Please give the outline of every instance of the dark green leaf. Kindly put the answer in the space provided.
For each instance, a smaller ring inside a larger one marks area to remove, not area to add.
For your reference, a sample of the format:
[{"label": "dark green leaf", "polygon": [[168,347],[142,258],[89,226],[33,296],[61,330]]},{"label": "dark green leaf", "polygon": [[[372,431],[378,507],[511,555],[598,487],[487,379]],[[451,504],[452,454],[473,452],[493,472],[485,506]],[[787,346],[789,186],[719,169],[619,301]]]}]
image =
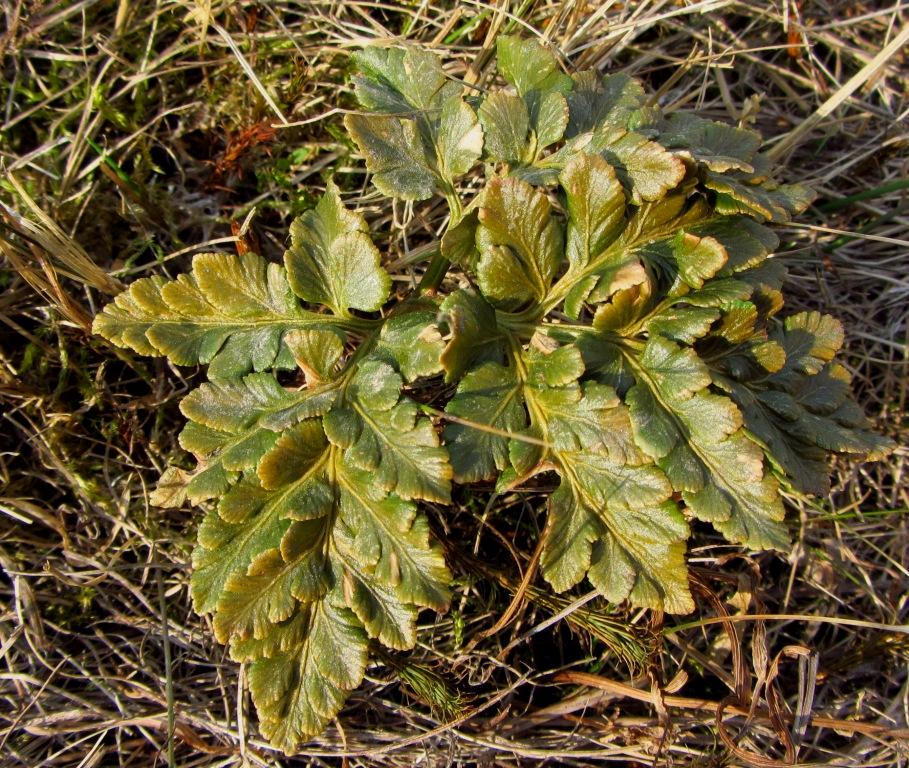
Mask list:
[{"label": "dark green leaf", "polygon": [[701,237],[709,237],[719,242],[725,250],[728,258],[720,274],[724,276],[758,265],[779,246],[779,240],[771,230],[750,218],[743,216],[718,217],[702,224],[696,224],[688,230],[691,234]]},{"label": "dark green leaf", "polygon": [[[579,350],[573,345],[546,347],[533,347],[525,354],[526,378],[528,385],[541,389],[549,387],[561,387],[577,380],[585,370],[582,356]],[[552,342],[546,337],[540,337],[546,342]],[[544,343],[535,337],[534,342]]]},{"label": "dark green leaf", "polygon": [[442,370],[440,359],[445,346],[436,323],[437,313],[435,309],[415,308],[411,311],[395,313],[383,325],[378,345],[374,354],[381,359],[385,359],[396,367],[406,381],[411,382],[419,378],[432,376]]},{"label": "dark green leaf", "polygon": [[530,121],[535,139],[535,155],[538,156],[542,150],[556,143],[563,137],[569,118],[568,106],[564,94],[554,91],[542,92],[534,91],[526,97],[528,106]]},{"label": "dark green leaf", "polygon": [[438,58],[430,52],[414,47],[398,48],[371,46],[351,55],[361,74],[354,76],[353,80],[358,101],[363,107],[377,112],[405,114],[414,111],[439,110],[448,99],[461,90],[457,85],[446,78]]},{"label": "dark green leaf", "polygon": [[707,170],[705,185],[717,193],[716,207],[718,212],[724,215],[744,214],[762,221],[786,222],[806,208],[814,198],[814,193],[807,188],[799,185],[774,185],[770,183],[759,184],[740,174],[733,172],[723,174]]},{"label": "dark green leaf", "polygon": [[713,171],[721,172],[735,169],[751,173],[754,169],[750,163],[761,144],[761,136],[753,131],[736,128],[723,123],[703,119],[687,113],[679,112],[669,116],[661,132],[661,140],[668,149],[681,148],[686,150],[683,154],[705,165]]},{"label": "dark green leaf", "polygon": [[652,333],[660,334],[668,339],[691,345],[697,340],[706,336],[714,322],[719,318],[720,312],[715,309],[698,307],[670,306],[655,314],[651,315],[647,322],[647,329]]},{"label": "dark green leaf", "polygon": [[479,118],[485,138],[485,150],[491,160],[508,163],[518,163],[524,159],[526,152],[527,138],[530,127],[530,116],[527,106],[521,97],[497,91],[485,99],[479,109]]},{"label": "dark green leaf", "polygon": [[347,114],[344,120],[345,126],[366,160],[367,168],[373,175],[373,182],[378,190],[386,196],[410,200],[426,200],[438,190],[438,174],[431,164],[417,124],[412,120],[389,116]]},{"label": "dark green leaf", "polygon": [[514,368],[487,362],[466,374],[461,380],[456,394],[446,406],[447,413],[469,423],[460,422],[447,424],[443,433],[450,457],[455,479],[459,482],[466,483],[489,479],[508,466],[508,434],[523,431],[527,425],[527,418],[524,410],[521,384]]},{"label": "dark green leaf", "polygon": [[441,305],[440,322],[449,335],[448,341],[440,357],[440,363],[446,374],[446,382],[457,381],[472,365],[486,362],[501,362],[503,358],[503,338],[497,326],[495,311],[479,294],[463,290],[457,290],[448,296]]},{"label": "dark green leaf", "polygon": [[643,105],[645,98],[644,90],[639,82],[623,74],[614,74],[603,77],[592,71],[585,71],[573,75],[574,86],[567,96],[571,118],[565,135],[570,138],[581,134],[611,127],[629,128],[632,117]]}]

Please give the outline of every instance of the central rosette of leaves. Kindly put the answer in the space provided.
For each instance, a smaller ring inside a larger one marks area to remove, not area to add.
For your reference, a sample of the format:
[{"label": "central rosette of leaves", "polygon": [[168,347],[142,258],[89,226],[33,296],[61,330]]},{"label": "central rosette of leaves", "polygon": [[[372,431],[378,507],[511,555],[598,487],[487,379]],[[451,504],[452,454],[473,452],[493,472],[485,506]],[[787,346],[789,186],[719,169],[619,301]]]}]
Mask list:
[{"label": "central rosette of leaves", "polygon": [[[690,519],[706,520],[731,541],[755,549],[787,546],[779,484],[804,492],[824,491],[827,450],[874,454],[885,448],[849,397],[849,376],[832,358],[843,340],[838,322],[813,312],[778,320],[784,271],[770,256],[778,240],[762,223],[784,220],[808,202],[805,190],[771,182],[756,134],[687,115],[662,116],[635,81],[621,75],[562,74],[551,54],[537,44],[503,37],[497,62],[508,87],[475,98],[447,76],[435,56],[413,49],[369,49],[356,55],[355,91],[366,112],[345,119],[380,193],[410,200],[446,199],[450,220],[417,289],[395,299],[363,217],[345,208],[333,183],[315,208],[294,222],[283,266],[254,255],[199,254],[187,275],[139,280],[97,317],[94,330],[120,345],[182,365],[207,364],[210,381],[184,398],[181,446],[199,459],[196,470],[168,469],[154,497],[158,505],[212,502],[199,530],[192,582],[193,600],[236,660],[249,662],[249,681],[265,735],[286,751],[324,728],[363,677],[370,638],[394,649],[413,648],[418,611],[447,609],[451,577],[419,502],[450,503],[452,485],[494,480],[499,491],[520,486],[541,473],[557,473],[560,485],[549,499],[541,558],[543,577],[560,592],[587,578],[606,599],[679,613],[692,611],[685,560]],[[432,421],[407,392],[417,379],[436,383],[448,417]],[[464,195],[461,179],[484,161],[479,192]],[[281,387],[276,371],[302,369],[305,387]]]}]

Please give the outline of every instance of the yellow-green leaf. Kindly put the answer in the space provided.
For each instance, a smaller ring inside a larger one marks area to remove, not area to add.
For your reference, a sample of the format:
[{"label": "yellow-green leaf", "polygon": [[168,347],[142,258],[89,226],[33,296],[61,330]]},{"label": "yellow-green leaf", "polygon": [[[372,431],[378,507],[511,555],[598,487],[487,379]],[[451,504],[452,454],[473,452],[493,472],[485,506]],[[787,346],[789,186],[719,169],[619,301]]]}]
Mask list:
[{"label": "yellow-green leaf", "polygon": [[573,269],[582,268],[601,254],[606,247],[617,237],[624,225],[625,201],[624,191],[612,167],[602,157],[580,153],[567,163],[560,176],[560,183],[566,193],[568,220],[566,235],[566,258]]},{"label": "yellow-green leaf", "polygon": [[320,733],[340,710],[349,693],[361,682],[367,662],[367,636],[360,623],[347,607],[338,607],[331,599],[324,599],[308,607],[306,614],[308,631],[304,640],[289,650],[258,658],[248,667],[249,684],[260,719],[260,729],[272,744],[289,754],[296,751],[301,742]]},{"label": "yellow-green leaf", "polygon": [[96,316],[92,330],[120,346],[129,347],[142,354],[163,354],[178,365],[210,364],[209,377],[238,377],[252,370],[263,371],[279,364],[283,335],[288,329],[325,324],[321,320],[303,311],[290,289],[284,270],[278,264],[270,264],[256,254],[249,252],[241,256],[216,253],[202,253],[193,257],[193,270],[171,281],[154,278],[144,278],[134,283]]},{"label": "yellow-green leaf", "polygon": [[380,254],[370,239],[367,226],[361,215],[349,211],[343,206],[337,186],[330,182],[325,193],[315,208],[298,217],[291,225],[291,247],[285,252],[284,260],[290,284],[296,294],[308,302],[327,305],[338,315],[347,315],[349,309],[372,311],[379,309],[387,298],[390,286],[390,278],[380,265]]},{"label": "yellow-green leaf", "polygon": [[518,93],[523,96],[533,91],[565,91],[571,88],[571,79],[559,71],[557,60],[551,52],[535,39],[522,39],[516,36],[502,35],[497,38],[497,62],[499,71],[507,82],[515,86]]},{"label": "yellow-green leaf", "polygon": [[453,97],[444,103],[441,113],[437,140],[440,164],[443,173],[449,180],[466,173],[473,167],[482,154],[484,139],[483,130],[474,110],[459,97]]},{"label": "yellow-green leaf", "polygon": [[540,301],[545,297],[562,259],[563,243],[561,228],[550,215],[550,203],[542,192],[526,183],[512,178],[496,178],[486,187],[478,213],[480,224],[477,230],[477,244],[481,255],[476,268],[478,283],[486,297],[505,305],[516,305],[528,300]]},{"label": "yellow-green leaf", "polygon": [[335,408],[323,417],[326,433],[332,443],[344,449],[344,459],[355,467],[374,473],[374,479],[380,487],[407,499],[419,498],[446,503],[450,499],[451,470],[446,451],[440,446],[438,436],[432,424],[427,418],[419,416],[416,403],[400,395],[402,379],[388,363],[372,360],[361,364],[349,387],[346,404]]}]

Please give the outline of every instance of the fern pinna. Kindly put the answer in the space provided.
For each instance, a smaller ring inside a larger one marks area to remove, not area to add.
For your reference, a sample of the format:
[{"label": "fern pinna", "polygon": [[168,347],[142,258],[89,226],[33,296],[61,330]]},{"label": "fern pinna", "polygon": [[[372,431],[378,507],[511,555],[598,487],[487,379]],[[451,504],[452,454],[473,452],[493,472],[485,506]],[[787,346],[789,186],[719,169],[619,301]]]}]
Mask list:
[{"label": "fern pinna", "polygon": [[[786,221],[811,201],[806,188],[773,182],[756,133],[682,113],[663,115],[637,82],[621,74],[563,73],[552,54],[537,42],[502,36],[498,44],[498,70],[507,85],[479,96],[446,75],[437,57],[419,48],[372,47],[355,54],[354,90],[363,110],[344,119],[380,194],[411,201],[445,199],[451,212],[445,232],[416,269],[423,279],[405,295],[396,295],[362,216],[346,208],[333,182],[314,208],[293,222],[282,265],[252,253],[195,255],[191,271],[174,279],[141,278],[97,316],[93,329],[114,343],[182,365],[207,364],[209,380],[180,403],[187,420],[179,444],[198,459],[196,470],[167,469],[153,498],[162,507],[192,502],[206,508],[193,558],[192,595],[197,612],[213,615],[214,631],[237,661],[249,662],[249,682],[264,735],[288,753],[324,728],[364,677],[370,640],[398,650],[414,647],[420,610],[446,611],[451,576],[420,503],[449,504],[453,485],[493,481],[499,490],[517,487],[544,472],[559,476],[548,504],[541,561],[543,577],[559,592],[588,579],[606,599],[682,614],[694,609],[684,560],[691,519],[707,521],[733,543],[756,549],[788,547],[780,489],[821,494],[827,487],[829,451],[874,457],[887,449],[849,395],[849,373],[833,359],[844,338],[839,322],[816,311],[781,317],[784,268],[772,255],[778,241],[766,223]],[[447,417],[432,421],[408,393],[414,381],[435,380]],[[302,369],[305,386],[282,387],[277,371]]]}]

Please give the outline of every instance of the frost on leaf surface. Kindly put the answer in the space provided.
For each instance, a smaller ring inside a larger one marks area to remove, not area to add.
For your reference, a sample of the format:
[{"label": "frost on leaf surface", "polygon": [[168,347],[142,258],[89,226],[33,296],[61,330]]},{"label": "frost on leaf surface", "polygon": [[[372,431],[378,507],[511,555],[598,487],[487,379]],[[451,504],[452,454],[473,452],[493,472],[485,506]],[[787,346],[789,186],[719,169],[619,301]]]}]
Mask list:
[{"label": "frost on leaf surface", "polygon": [[[826,493],[830,453],[875,458],[891,449],[851,398],[848,370],[835,357],[845,338],[839,322],[819,312],[784,312],[784,268],[770,224],[789,220],[811,202],[810,190],[772,180],[758,134],[682,112],[664,116],[640,83],[621,73],[569,72],[555,50],[539,41],[501,35],[496,47],[501,85],[477,91],[459,82],[459,68],[418,47],[369,47],[354,54],[353,91],[361,107],[343,120],[378,194],[411,202],[421,234],[442,223],[434,242],[408,242],[409,253],[382,254],[365,215],[344,205],[340,186],[330,181],[318,204],[292,222],[281,264],[256,254],[201,253],[176,279],[140,278],[96,316],[93,330],[120,347],[187,366],[207,365],[208,380],[183,398],[179,446],[197,461],[191,470],[179,462],[165,471],[151,499],[157,506],[204,505],[193,558],[192,599],[234,659],[245,664],[263,735],[289,754],[329,725],[363,677],[371,643],[402,651],[414,647],[420,610],[446,611],[451,577],[427,513],[444,514],[471,483],[471,495],[549,486],[540,514],[542,577],[558,592],[588,582],[609,601],[678,613],[694,610],[685,556],[693,522],[700,521],[732,543],[751,549],[787,549],[789,538],[781,492]],[[390,276],[383,264],[407,264]]]}]

